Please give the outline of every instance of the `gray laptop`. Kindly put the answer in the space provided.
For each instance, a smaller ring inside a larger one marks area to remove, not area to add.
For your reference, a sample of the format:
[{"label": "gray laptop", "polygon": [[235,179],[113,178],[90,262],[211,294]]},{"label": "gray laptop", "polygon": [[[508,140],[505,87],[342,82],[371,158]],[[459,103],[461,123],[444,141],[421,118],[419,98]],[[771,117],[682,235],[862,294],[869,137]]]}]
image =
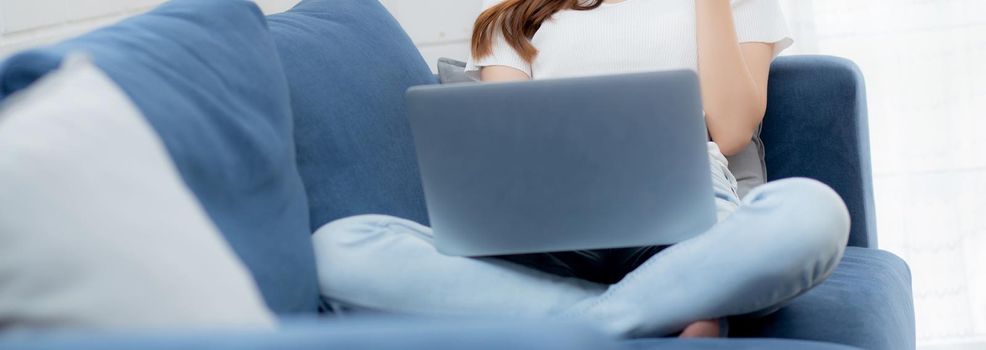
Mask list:
[{"label": "gray laptop", "polygon": [[674,244],[704,232],[716,223],[716,215],[706,142],[707,138],[696,75],[688,70],[599,77],[532,81],[513,83],[467,84],[413,87],[406,93],[410,118],[428,209],[438,251],[455,256],[484,256]]}]

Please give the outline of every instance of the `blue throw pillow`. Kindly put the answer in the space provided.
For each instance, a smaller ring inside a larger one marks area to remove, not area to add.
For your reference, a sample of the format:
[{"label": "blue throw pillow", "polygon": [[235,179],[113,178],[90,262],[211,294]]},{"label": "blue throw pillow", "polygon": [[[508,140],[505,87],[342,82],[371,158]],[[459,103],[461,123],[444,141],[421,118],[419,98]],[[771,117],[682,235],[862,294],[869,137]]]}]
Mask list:
[{"label": "blue throw pillow", "polygon": [[413,43],[389,12],[377,0],[305,0],[288,12],[269,16],[268,21],[288,78],[295,120],[299,168],[308,194],[312,230],[336,219],[359,214],[388,214],[427,224],[427,214],[403,94],[411,86],[437,82]]},{"label": "blue throw pillow", "polygon": [[0,67],[0,99],[29,85],[58,66],[69,52],[84,52],[128,94],[163,140],[183,179],[256,279],[268,305],[277,313],[315,312],[317,308],[318,290],[310,235],[307,200],[295,162],[293,131],[287,83],[262,13],[252,2],[239,0],[175,0],[143,15],[53,46],[29,51],[13,56]]}]

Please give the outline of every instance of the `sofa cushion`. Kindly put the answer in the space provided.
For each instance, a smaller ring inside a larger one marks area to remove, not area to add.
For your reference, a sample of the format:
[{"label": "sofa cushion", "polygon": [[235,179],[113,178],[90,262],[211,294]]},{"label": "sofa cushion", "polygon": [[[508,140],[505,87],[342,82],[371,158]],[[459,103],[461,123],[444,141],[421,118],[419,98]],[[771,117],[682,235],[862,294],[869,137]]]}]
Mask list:
[{"label": "sofa cushion", "polygon": [[440,58],[437,65],[439,80],[441,84],[468,83],[476,82],[478,81],[465,72],[467,64],[466,62],[456,60],[448,58]]},{"label": "sofa cushion", "polygon": [[305,192],[296,166],[288,90],[281,65],[261,12],[253,2],[237,0],[174,0],[148,13],[65,42],[15,55],[0,67],[0,97],[23,88],[57,67],[68,52],[85,52],[127,93],[163,140],[183,179],[255,277],[268,305],[277,313],[316,312],[318,295]]},{"label": "sofa cushion", "polygon": [[481,319],[417,317],[364,317],[327,320],[303,320],[285,323],[278,332],[249,330],[197,331],[179,330],[147,334],[74,332],[70,333],[48,334],[42,337],[14,337],[0,338],[0,349],[35,350],[77,350],[81,349],[104,350],[233,350],[238,349],[261,350],[570,350],[613,350],[620,349],[614,340],[589,327],[551,320],[523,319]]},{"label": "sofa cushion", "polygon": [[886,251],[866,248],[848,247],[843,260],[830,277],[820,285],[794,300],[777,312],[762,318],[734,320],[730,323],[732,335],[739,336],[802,339],[838,343],[876,350],[915,349],[915,325],[910,272],[906,263],[898,257]]},{"label": "sofa cushion", "polygon": [[406,112],[404,93],[410,86],[436,83],[435,79],[411,40],[385,8],[377,0],[305,0],[286,13],[269,16],[268,21],[287,74],[295,120],[299,167],[308,194],[313,230],[333,220],[359,214],[388,214],[428,224],[418,168]]},{"label": "sofa cushion", "polygon": [[0,112],[0,281],[0,332],[57,327],[109,328],[114,329],[234,326],[272,327],[273,321],[252,278],[180,178],[162,142],[127,96],[102,72],[84,60],[72,59],[67,65],[11,99]]}]

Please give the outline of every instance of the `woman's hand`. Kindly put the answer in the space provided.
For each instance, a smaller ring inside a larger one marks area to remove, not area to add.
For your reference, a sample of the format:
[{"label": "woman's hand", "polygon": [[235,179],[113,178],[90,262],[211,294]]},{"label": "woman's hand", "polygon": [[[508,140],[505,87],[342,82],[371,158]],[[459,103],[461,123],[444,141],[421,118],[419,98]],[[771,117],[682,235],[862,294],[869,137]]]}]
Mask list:
[{"label": "woman's hand", "polygon": [[767,83],[770,65],[773,58],[773,44],[765,43],[749,43],[739,44],[735,28],[730,0],[695,0],[697,21],[697,37],[699,72],[703,102],[710,135],[713,141],[717,143],[724,154],[733,155],[743,150],[750,142],[757,127],[763,119],[767,103]]}]

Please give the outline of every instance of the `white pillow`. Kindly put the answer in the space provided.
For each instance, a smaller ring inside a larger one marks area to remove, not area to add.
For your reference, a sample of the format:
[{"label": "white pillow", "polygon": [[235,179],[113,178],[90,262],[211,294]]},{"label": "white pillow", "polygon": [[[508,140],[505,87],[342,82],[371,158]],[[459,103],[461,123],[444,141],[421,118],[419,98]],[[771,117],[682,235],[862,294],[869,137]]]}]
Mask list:
[{"label": "white pillow", "polygon": [[0,113],[0,327],[0,331],[70,327],[113,329],[228,327],[233,326],[272,327],[275,320],[266,307],[253,280],[179,176],[163,144],[132,102],[103,72],[84,60],[74,56],[71,62],[22,93],[10,98]]}]

